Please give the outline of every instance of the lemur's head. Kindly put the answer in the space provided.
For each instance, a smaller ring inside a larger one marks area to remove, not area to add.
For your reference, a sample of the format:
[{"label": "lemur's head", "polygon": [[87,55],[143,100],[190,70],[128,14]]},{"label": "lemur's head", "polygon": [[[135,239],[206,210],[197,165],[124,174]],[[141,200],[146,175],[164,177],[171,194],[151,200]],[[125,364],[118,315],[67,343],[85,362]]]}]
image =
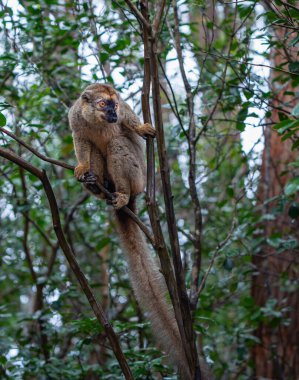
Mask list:
[{"label": "lemur's head", "polygon": [[84,118],[89,122],[98,124],[99,123],[105,124],[106,123],[116,123],[118,118],[118,114],[119,96],[117,92],[110,85],[104,84],[93,84],[86,87],[81,96],[82,108],[82,113]]}]

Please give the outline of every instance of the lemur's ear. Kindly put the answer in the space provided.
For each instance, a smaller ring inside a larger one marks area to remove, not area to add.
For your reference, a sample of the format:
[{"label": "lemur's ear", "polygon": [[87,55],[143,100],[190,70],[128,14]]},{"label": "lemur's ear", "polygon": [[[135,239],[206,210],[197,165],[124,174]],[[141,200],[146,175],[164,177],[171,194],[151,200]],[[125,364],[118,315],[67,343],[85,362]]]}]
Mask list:
[{"label": "lemur's ear", "polygon": [[90,102],[91,98],[91,92],[87,91],[86,91],[81,95],[81,98],[87,102]]}]

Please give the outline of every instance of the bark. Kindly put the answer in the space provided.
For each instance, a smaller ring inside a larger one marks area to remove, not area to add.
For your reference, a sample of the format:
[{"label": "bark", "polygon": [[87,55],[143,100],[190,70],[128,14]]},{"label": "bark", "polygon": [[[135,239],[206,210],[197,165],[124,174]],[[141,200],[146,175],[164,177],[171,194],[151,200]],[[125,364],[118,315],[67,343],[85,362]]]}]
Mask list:
[{"label": "bark", "polygon": [[[255,269],[252,285],[252,294],[256,303],[260,307],[264,307],[269,300],[273,299],[277,302],[275,310],[284,312],[282,318],[278,320],[268,318],[260,323],[256,333],[260,341],[252,350],[255,378],[260,379],[299,379],[299,303],[298,288],[296,284],[298,277],[299,262],[298,257],[298,249],[290,249],[282,252],[268,245],[264,244],[259,252],[253,256],[253,264]],[[271,213],[280,205],[278,199],[268,203],[264,203],[269,199],[282,195],[284,187],[292,175],[287,165],[296,159],[298,152],[290,150],[293,142],[289,139],[282,143],[280,136],[270,126],[265,131],[265,146],[263,154],[260,185],[258,194],[263,213]],[[266,221],[262,227],[265,240],[278,232],[283,240],[293,236],[299,239],[298,221],[292,220],[288,214],[289,205],[286,205],[281,212],[276,215],[275,220]],[[271,103],[272,109],[271,123],[279,123],[278,108],[282,108],[285,112],[289,111],[294,107],[296,100],[292,95],[287,94],[287,91],[294,91],[290,83],[284,87],[277,73],[271,73],[271,81],[275,97]],[[284,48],[278,49],[272,52],[272,63],[276,68],[283,62],[292,60],[295,56],[295,49],[289,50],[287,54]],[[276,38],[285,42],[287,47],[286,30],[281,28],[275,31]],[[287,278],[287,287],[283,282],[283,278]],[[275,89],[280,88],[281,90],[275,94]],[[284,175],[281,174],[288,169]]]}]

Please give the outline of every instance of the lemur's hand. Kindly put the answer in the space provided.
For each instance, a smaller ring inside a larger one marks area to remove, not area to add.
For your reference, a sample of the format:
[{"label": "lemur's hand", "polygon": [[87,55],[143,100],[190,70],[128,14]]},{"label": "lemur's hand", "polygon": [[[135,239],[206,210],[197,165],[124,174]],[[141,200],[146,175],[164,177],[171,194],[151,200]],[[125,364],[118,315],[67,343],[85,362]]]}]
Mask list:
[{"label": "lemur's hand", "polygon": [[75,169],[74,174],[78,181],[83,182],[85,182],[85,180],[84,176],[89,173],[90,168],[89,164],[78,164]]},{"label": "lemur's hand", "polygon": [[149,136],[153,138],[156,136],[156,130],[148,123],[144,123],[146,124],[140,124],[142,125],[138,126],[137,131],[138,134],[143,137],[147,137]]}]

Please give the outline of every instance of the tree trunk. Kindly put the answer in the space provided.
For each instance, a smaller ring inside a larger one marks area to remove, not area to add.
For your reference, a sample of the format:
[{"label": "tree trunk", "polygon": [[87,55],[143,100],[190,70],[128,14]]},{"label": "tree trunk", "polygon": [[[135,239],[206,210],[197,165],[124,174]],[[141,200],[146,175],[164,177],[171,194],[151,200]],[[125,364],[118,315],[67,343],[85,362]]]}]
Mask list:
[{"label": "tree trunk", "polygon": [[[299,301],[297,279],[298,281],[299,257],[297,248],[281,250],[280,247],[274,247],[266,243],[267,239],[278,237],[282,239],[299,238],[298,220],[292,220],[288,213],[290,204],[282,202],[281,198],[277,198],[267,203],[270,198],[282,196],[286,183],[292,176],[288,163],[294,161],[299,152],[291,150],[292,142],[289,138],[283,142],[277,132],[270,127],[265,128],[265,144],[262,161],[261,176],[258,196],[263,215],[268,214],[274,215],[275,219],[271,220],[265,218],[262,227],[265,242],[258,253],[253,256],[253,263],[255,270],[252,281],[252,294],[256,303],[260,308],[262,319],[255,333],[261,342],[252,349],[252,357],[254,364],[255,379],[285,379],[294,380],[299,378]],[[293,91],[290,78],[288,84],[281,82],[284,77],[278,72],[272,72],[270,82],[276,95],[272,102],[271,122],[276,123],[280,122],[279,113],[289,111],[294,107],[296,100],[294,96],[287,93]],[[283,62],[295,60],[295,48],[289,49],[286,55],[288,40],[285,34],[290,31],[280,28],[275,30],[275,37],[279,40],[284,42],[284,48],[279,49],[275,46],[272,53],[272,66],[279,67]]]}]

